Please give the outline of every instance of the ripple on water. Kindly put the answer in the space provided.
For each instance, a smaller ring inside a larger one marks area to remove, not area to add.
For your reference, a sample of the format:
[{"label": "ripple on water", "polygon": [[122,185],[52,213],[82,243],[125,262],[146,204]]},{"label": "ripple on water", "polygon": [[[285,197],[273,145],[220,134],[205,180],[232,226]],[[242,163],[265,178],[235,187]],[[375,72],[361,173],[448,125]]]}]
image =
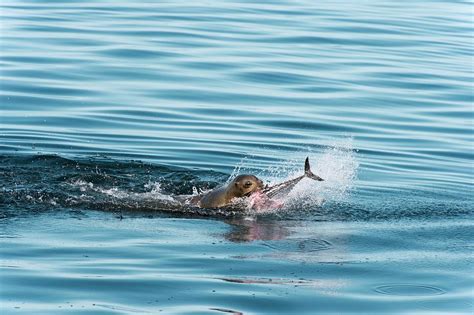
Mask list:
[{"label": "ripple on water", "polygon": [[117,305],[101,304],[93,304],[93,306],[97,307],[111,310],[116,311],[130,313],[151,313],[145,310],[138,309],[127,307]]},{"label": "ripple on water", "polygon": [[305,253],[331,249],[334,246],[329,242],[322,239],[292,239],[292,240],[272,242],[265,242],[263,245],[277,251],[286,252],[301,252]]},{"label": "ripple on water", "polygon": [[439,287],[428,285],[404,284],[387,284],[389,285],[384,285],[374,288],[374,291],[381,294],[399,296],[428,296],[441,295],[447,292]]},{"label": "ripple on water", "polygon": [[[472,11],[469,1],[414,0],[410,1],[295,1],[200,0],[196,1],[62,1],[11,0],[2,2],[0,77],[0,243],[2,262],[0,266],[0,313],[59,313],[67,307],[77,313],[146,313],[283,314],[344,313],[356,310],[363,314],[440,312],[447,313],[472,313],[472,249],[472,165],[474,144],[472,134]],[[191,194],[194,188],[204,191],[225,182],[233,170],[255,174],[274,184],[301,174],[305,157],[309,155],[314,172],[326,180],[318,184],[303,180],[291,196],[292,209],[253,218],[229,218],[229,212],[190,210],[185,213],[166,199],[170,195]],[[196,220],[197,215],[214,217]],[[167,210],[166,217],[155,212]]]}]

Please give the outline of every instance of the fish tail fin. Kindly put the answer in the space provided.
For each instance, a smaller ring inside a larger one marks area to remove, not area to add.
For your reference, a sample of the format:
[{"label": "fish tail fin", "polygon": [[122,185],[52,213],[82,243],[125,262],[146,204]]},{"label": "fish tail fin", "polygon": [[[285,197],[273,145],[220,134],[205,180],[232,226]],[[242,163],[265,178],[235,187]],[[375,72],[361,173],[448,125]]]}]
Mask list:
[{"label": "fish tail fin", "polygon": [[324,181],[324,179],[323,179],[317,175],[313,174],[311,170],[309,161],[309,157],[307,157],[305,161],[305,176],[314,180],[319,181]]}]

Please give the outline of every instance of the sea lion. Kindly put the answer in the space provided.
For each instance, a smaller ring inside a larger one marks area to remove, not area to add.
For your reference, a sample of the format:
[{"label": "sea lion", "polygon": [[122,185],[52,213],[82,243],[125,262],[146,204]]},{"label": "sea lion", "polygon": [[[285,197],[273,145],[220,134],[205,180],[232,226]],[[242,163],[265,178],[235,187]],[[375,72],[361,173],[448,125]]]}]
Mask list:
[{"label": "sea lion", "polygon": [[234,198],[248,197],[253,193],[260,190],[264,187],[263,182],[254,175],[239,175],[232,180],[229,184],[217,188],[201,196],[197,196],[190,201],[203,208],[217,208],[225,206],[231,203]]},{"label": "sea lion", "polygon": [[194,196],[187,200],[188,203],[204,208],[218,208],[226,206],[230,204],[234,198],[251,197],[250,203],[253,208],[259,209],[271,207],[278,208],[284,205],[280,202],[271,199],[275,197],[281,197],[287,194],[304,178],[310,178],[317,181],[322,181],[324,180],[311,172],[308,156],[305,161],[304,174],[296,178],[271,186],[264,186],[262,181],[254,175],[240,175],[234,178],[228,185],[224,185],[213,190],[203,195]]}]

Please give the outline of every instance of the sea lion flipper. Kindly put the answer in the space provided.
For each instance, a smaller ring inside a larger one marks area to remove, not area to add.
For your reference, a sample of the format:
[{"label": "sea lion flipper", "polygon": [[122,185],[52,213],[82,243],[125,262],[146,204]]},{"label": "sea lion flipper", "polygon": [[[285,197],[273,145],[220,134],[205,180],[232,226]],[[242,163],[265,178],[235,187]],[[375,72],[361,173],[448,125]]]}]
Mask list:
[{"label": "sea lion flipper", "polygon": [[305,176],[314,180],[321,181],[325,181],[322,178],[314,174],[311,170],[309,161],[309,157],[308,156],[305,160]]}]

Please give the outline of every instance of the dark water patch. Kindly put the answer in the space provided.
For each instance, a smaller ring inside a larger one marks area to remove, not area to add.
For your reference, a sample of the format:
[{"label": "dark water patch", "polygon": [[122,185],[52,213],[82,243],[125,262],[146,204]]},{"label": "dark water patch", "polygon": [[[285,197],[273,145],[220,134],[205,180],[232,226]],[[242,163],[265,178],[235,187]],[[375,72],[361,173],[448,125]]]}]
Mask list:
[{"label": "dark water patch", "polygon": [[[38,32],[43,33],[41,32],[49,33],[47,32],[54,33],[60,33],[58,34],[65,33],[67,34],[72,33],[79,34],[84,33],[88,33],[87,29],[83,29],[76,27],[64,27],[56,25],[49,25],[41,27],[42,26],[34,25],[24,25],[26,26],[19,27],[16,29],[23,31],[34,32]],[[72,22],[69,19],[68,22]]]},{"label": "dark water patch", "polygon": [[307,76],[307,77],[300,75],[292,73],[265,72],[247,72],[238,76],[247,81],[259,83],[274,84],[311,84],[313,79],[312,77]]},{"label": "dark water patch", "polygon": [[33,65],[38,64],[50,65],[59,64],[66,64],[71,63],[78,64],[94,64],[94,62],[85,58],[67,57],[62,57],[56,56],[52,57],[46,56],[2,56],[2,61],[25,64],[24,63]]},{"label": "dark water patch", "polygon": [[109,49],[107,50],[99,51],[99,53],[105,55],[113,57],[126,58],[132,58],[130,59],[139,58],[153,58],[174,57],[179,54],[159,51],[132,49]]},{"label": "dark water patch", "polygon": [[99,92],[88,89],[70,88],[62,86],[55,86],[44,84],[26,87],[12,82],[13,83],[2,83],[2,89],[8,90],[12,93],[17,93],[31,95],[42,95],[57,96],[61,97],[69,96],[72,98],[79,96],[88,96],[97,95],[101,93]]},{"label": "dark water patch", "polygon": [[[7,78],[40,78],[43,80],[55,80],[62,81],[60,80],[86,79],[87,77],[86,75],[67,71],[63,71],[51,69],[18,69],[16,70],[3,70],[1,75]],[[4,90],[5,82],[1,82],[0,85]]]},{"label": "dark water patch", "polygon": [[[0,100],[4,109],[13,110],[20,112],[29,111],[34,110],[35,106],[40,105],[45,109],[51,108],[50,109],[54,108],[58,106],[66,106],[70,105],[76,102],[71,98],[73,97],[65,96],[63,98],[56,96],[52,97],[43,95],[39,96],[31,95],[16,95],[13,93],[3,93],[0,96]],[[26,115],[23,114],[19,117],[23,117]],[[3,122],[3,118],[2,117],[2,124],[7,122]]]},{"label": "dark water patch", "polygon": [[207,70],[211,69],[215,71],[221,71],[234,69],[239,67],[238,64],[234,64],[227,62],[223,62],[201,61],[183,61],[182,63],[186,68],[193,69],[198,69]]},{"label": "dark water patch", "polygon": [[[48,211],[52,208],[90,209],[112,211],[124,216],[135,213],[144,213],[148,215],[156,213],[167,213],[181,215],[228,216],[239,215],[239,211],[228,209],[213,211],[185,206],[179,200],[180,196],[192,195],[195,190],[205,191],[224,183],[231,175],[211,171],[172,167],[137,161],[124,161],[98,155],[87,159],[74,157],[63,157],[55,155],[1,155],[0,175],[2,186],[2,204],[6,206],[2,211],[4,216],[26,214],[32,209],[39,211]],[[305,205],[304,200],[297,201],[289,206],[290,212],[283,211],[276,213],[280,218],[291,217],[319,220],[365,221],[407,218],[426,219],[438,216],[453,217],[469,215],[472,211],[469,198],[456,200],[448,195],[429,195],[409,191],[400,196],[396,193],[387,200],[372,200],[370,196],[383,193],[387,196],[387,191],[362,190],[358,193],[353,193],[352,200],[344,201],[328,201],[322,205],[313,204]],[[288,243],[278,243],[274,249],[284,250],[283,246],[295,247],[292,250],[311,251],[329,249],[332,245],[325,240],[307,239]],[[254,229],[250,226],[240,225],[246,229]],[[269,242],[268,247],[274,246]]]}]

